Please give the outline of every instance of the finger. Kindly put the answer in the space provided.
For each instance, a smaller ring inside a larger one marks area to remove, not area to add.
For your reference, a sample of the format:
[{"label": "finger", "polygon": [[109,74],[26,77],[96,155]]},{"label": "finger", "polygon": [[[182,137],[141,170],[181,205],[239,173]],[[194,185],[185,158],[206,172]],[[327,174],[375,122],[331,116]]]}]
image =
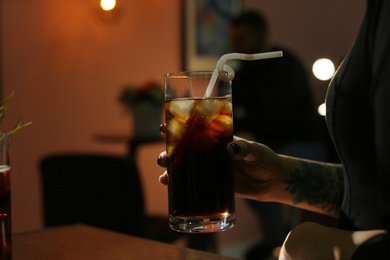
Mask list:
[{"label": "finger", "polygon": [[244,160],[248,163],[254,163],[260,160],[266,150],[270,150],[267,147],[261,144],[250,141],[240,138],[235,138],[233,142],[229,144],[228,145],[228,150],[231,155],[233,160]]},{"label": "finger", "polygon": [[161,124],[159,129],[161,134],[161,135],[165,136],[166,134],[166,124],[164,123],[162,124]]},{"label": "finger", "polygon": [[234,141],[230,143],[229,143],[227,147],[228,151],[234,160],[241,160],[245,158],[248,154],[249,148],[249,141],[242,139],[238,137],[234,137]]},{"label": "finger", "polygon": [[169,177],[167,173],[167,171],[166,171],[161,175],[159,177],[159,182],[163,185],[167,185],[168,183]]},{"label": "finger", "polygon": [[157,164],[162,167],[165,168],[166,168],[168,164],[168,160],[166,151],[162,152],[161,152],[157,159]]}]

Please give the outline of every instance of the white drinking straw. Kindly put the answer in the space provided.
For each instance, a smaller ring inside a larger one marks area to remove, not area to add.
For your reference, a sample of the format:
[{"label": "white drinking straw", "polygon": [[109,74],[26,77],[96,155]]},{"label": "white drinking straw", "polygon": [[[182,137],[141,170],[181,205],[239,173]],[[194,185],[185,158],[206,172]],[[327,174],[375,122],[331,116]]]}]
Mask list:
[{"label": "white drinking straw", "polygon": [[216,67],[213,72],[209,83],[204,96],[208,98],[211,94],[218,76],[224,81],[228,82],[233,80],[234,76],[234,72],[232,68],[225,64],[229,60],[244,60],[249,61],[265,59],[273,58],[282,57],[283,55],[282,51],[275,51],[271,52],[259,53],[254,54],[234,53],[225,54],[221,56],[217,63]]}]

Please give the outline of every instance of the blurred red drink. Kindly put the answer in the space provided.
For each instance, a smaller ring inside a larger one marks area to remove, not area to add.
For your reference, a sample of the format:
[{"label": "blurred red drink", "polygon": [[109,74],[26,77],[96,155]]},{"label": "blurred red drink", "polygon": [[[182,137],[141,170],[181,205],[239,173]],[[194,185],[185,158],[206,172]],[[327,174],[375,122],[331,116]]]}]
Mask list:
[{"label": "blurred red drink", "polygon": [[11,226],[11,182],[10,177],[11,175],[9,163],[9,135],[0,132],[0,260],[7,260],[12,259],[12,250],[11,237],[12,233]]}]

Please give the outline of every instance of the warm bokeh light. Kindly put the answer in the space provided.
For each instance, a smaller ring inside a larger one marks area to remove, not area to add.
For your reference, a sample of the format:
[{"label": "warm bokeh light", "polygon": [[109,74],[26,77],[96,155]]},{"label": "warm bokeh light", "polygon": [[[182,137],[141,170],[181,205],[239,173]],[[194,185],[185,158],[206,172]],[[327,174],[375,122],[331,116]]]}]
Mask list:
[{"label": "warm bokeh light", "polygon": [[328,80],[332,77],[335,71],[335,67],[332,61],[328,59],[324,58],[323,58],[316,60],[313,64],[312,69],[314,76],[320,80],[324,80],[322,81]]},{"label": "warm bokeh light", "polygon": [[324,116],[326,115],[326,105],[325,103],[321,103],[323,104],[319,105],[318,110],[317,110],[319,115]]},{"label": "warm bokeh light", "polygon": [[106,11],[109,11],[115,8],[116,4],[116,0],[101,0],[100,3],[102,9]]}]

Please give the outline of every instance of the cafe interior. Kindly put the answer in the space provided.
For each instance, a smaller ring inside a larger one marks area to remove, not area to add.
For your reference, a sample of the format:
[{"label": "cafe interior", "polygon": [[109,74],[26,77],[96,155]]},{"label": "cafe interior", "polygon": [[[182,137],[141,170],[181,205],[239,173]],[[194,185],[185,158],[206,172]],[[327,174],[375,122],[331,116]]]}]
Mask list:
[{"label": "cafe interior", "polygon": [[[0,2],[1,39],[0,82],[2,98],[14,91],[14,96],[6,120],[2,123],[1,131],[8,131],[21,116],[32,124],[18,132],[12,141],[10,151],[12,174],[12,225],[14,234],[46,229],[44,185],[42,177],[42,160],[50,156],[61,154],[80,154],[110,155],[123,157],[133,156],[138,170],[145,215],[166,218],[168,209],[167,188],[158,183],[158,177],[164,170],[155,163],[159,153],[165,149],[164,139],[159,135],[159,126],[164,120],[161,106],[156,119],[146,114],[137,119],[135,108],[126,105],[120,98],[125,88],[140,89],[154,83],[162,88],[164,73],[193,69],[213,69],[218,56],[208,55],[205,64],[197,53],[189,51],[195,40],[190,34],[196,18],[193,14],[195,7],[195,1],[183,0],[152,0],[136,1],[116,0],[112,9],[103,7],[100,0],[78,0],[56,1],[49,0],[17,1],[5,0]],[[324,102],[329,79],[320,80],[312,74],[312,67],[315,61],[322,58],[330,59],[337,66],[352,44],[363,16],[365,2],[349,0],[341,1],[273,0],[222,1],[238,13],[243,10],[260,10],[269,20],[272,41],[287,47],[301,58],[308,71],[318,107]],[[258,231],[256,218],[244,202],[237,197],[236,202],[237,223],[235,227],[225,232],[216,233],[214,253],[240,259],[246,248],[262,237]],[[174,246],[185,247],[189,239],[177,237]],[[200,3],[213,1],[196,1]]]}]

